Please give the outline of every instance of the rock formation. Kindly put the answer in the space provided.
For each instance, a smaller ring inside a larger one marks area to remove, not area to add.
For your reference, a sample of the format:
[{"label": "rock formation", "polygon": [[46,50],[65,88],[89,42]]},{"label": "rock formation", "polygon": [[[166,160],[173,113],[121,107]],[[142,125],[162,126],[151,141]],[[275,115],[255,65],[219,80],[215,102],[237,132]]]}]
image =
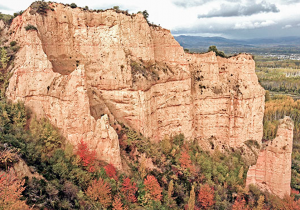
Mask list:
[{"label": "rock formation", "polygon": [[[250,55],[242,54],[227,59],[218,57],[212,52],[204,54],[185,54],[183,48],[177,43],[168,30],[155,26],[149,26],[142,14],[130,15],[110,10],[99,12],[92,12],[78,8],[74,9],[57,3],[50,3],[46,14],[39,14],[35,9],[29,8],[20,16],[14,19],[10,29],[10,41],[15,40],[21,47],[14,62],[13,74],[7,92],[7,97],[13,101],[21,100],[39,116],[45,116],[56,126],[61,129],[64,136],[75,145],[82,139],[89,142],[90,147],[97,150],[98,157],[121,168],[120,154],[117,135],[110,125],[121,122],[157,142],[166,136],[183,133],[188,140],[196,139],[204,149],[221,149],[241,147],[248,140],[254,140],[260,144],[263,132],[262,122],[264,107],[264,89],[259,85],[255,72],[255,63]],[[28,24],[35,26],[37,30],[24,30]]]},{"label": "rock formation", "polygon": [[266,142],[263,147],[258,156],[257,163],[249,168],[247,175],[246,185],[254,184],[263,190],[268,191],[282,198],[283,198],[285,194],[290,195],[291,169],[291,158],[293,142],[293,130],[294,126],[293,122],[289,117],[285,117],[285,118],[279,121],[279,124],[276,139]]}]

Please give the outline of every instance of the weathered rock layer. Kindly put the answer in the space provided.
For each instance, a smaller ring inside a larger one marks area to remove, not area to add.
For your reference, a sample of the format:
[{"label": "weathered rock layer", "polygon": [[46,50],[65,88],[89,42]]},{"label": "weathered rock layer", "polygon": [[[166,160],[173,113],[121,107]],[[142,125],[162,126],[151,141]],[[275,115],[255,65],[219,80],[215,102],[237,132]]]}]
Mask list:
[{"label": "weathered rock layer", "polygon": [[[177,43],[168,30],[148,25],[142,14],[128,15],[109,10],[99,13],[70,8],[61,4],[51,3],[46,15],[41,15],[29,9],[15,19],[10,28],[12,40],[16,40],[21,47],[14,62],[13,74],[7,92],[8,98],[14,101],[22,100],[39,116],[46,116],[53,124],[59,128],[69,141],[76,145],[80,139],[90,142],[91,149],[96,149],[99,157],[120,167],[120,156],[117,135],[109,124],[119,121],[157,142],[166,136],[183,133],[188,140],[197,140],[201,146],[207,149],[223,149],[240,147],[248,140],[254,140],[260,144],[263,131],[262,123],[264,107],[264,89],[259,85],[255,72],[255,65],[251,56],[244,54],[226,59],[218,57],[212,52],[204,54],[185,54],[182,47]],[[26,31],[24,27],[30,24],[38,29]]]},{"label": "weathered rock layer", "polygon": [[248,171],[247,175],[246,186],[253,184],[264,190],[268,191],[282,198],[286,195],[290,195],[291,169],[291,158],[293,142],[293,130],[294,126],[293,121],[288,117],[283,118],[285,119],[280,120],[278,128],[277,135],[275,139],[266,143],[263,147],[259,154],[256,165],[251,166]]}]

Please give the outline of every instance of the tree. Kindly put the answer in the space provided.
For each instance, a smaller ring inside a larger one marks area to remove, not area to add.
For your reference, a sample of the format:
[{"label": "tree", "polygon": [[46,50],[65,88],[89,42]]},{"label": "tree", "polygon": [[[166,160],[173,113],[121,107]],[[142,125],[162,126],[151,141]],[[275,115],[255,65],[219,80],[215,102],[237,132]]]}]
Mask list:
[{"label": "tree", "polygon": [[113,210],[123,210],[124,208],[123,209],[123,204],[122,203],[119,195],[115,196],[115,198],[113,204]]},{"label": "tree", "polygon": [[214,197],[214,189],[207,184],[204,184],[200,189],[198,195],[198,199],[197,199],[200,205],[203,209],[207,209],[214,205],[215,202]]},{"label": "tree", "polygon": [[148,175],[144,180],[145,190],[148,195],[149,195],[150,199],[157,201],[160,201],[162,197],[162,189],[159,184],[157,180],[154,176],[150,175]]},{"label": "tree", "polygon": [[190,195],[188,203],[188,210],[194,210],[195,206],[195,197],[194,186],[192,186],[192,188],[190,192]]},{"label": "tree", "polygon": [[120,9],[119,6],[114,6],[113,9],[117,11],[121,10]]},{"label": "tree", "polygon": [[110,205],[112,201],[111,194],[111,189],[109,185],[105,182],[104,182],[102,178],[99,178],[99,180],[93,180],[91,184],[86,191],[86,195],[90,197],[93,200],[98,202],[105,208],[106,208]]},{"label": "tree", "polygon": [[115,167],[111,164],[109,164],[104,167],[106,173],[109,177],[114,179],[114,180],[118,181],[117,173]]},{"label": "tree", "polygon": [[78,145],[77,155],[79,156],[83,166],[88,167],[88,171],[93,172],[94,172],[95,168],[94,168],[96,157],[96,152],[94,151],[90,151],[88,148],[87,143],[85,143],[82,139]]},{"label": "tree", "polygon": [[208,50],[208,52],[212,51],[216,53],[216,56],[225,57],[227,56],[224,54],[224,52],[218,50],[216,46],[210,46]]},{"label": "tree", "polygon": [[173,191],[174,189],[174,185],[173,180],[171,180],[168,187],[168,199],[171,200],[172,198]]},{"label": "tree", "polygon": [[71,3],[70,6],[72,8],[77,8],[77,5],[75,3]]},{"label": "tree", "polygon": [[148,23],[149,12],[148,14],[147,10],[144,10],[142,13],[144,17],[147,21]]},{"label": "tree", "polygon": [[284,205],[287,208],[285,209],[294,210],[300,210],[300,200],[295,201],[294,197],[293,197],[286,195],[285,195],[283,199]]},{"label": "tree", "polygon": [[120,191],[122,192],[125,197],[127,201],[132,202],[133,202],[133,203],[137,201],[137,199],[135,195],[138,189],[135,182],[131,182],[131,179],[127,177],[128,178],[125,178],[122,184],[122,187]]},{"label": "tree", "polygon": [[239,171],[239,174],[238,175],[239,179],[243,179],[244,172],[244,168],[242,165]]},{"label": "tree", "polygon": [[25,187],[23,187],[25,180],[21,181],[17,179],[14,175],[5,174],[1,173],[3,174],[0,174],[0,209],[11,210],[25,210],[29,209],[29,206],[27,206],[26,201],[19,199],[22,197],[22,193],[25,189]]},{"label": "tree", "polygon": [[2,151],[0,151],[0,168],[1,166],[5,166],[5,168],[6,172],[8,169],[8,165],[18,161],[19,159],[19,157],[17,153],[18,152],[15,148],[11,149],[7,149],[7,148]]},{"label": "tree", "polygon": [[232,210],[239,210],[243,209],[247,210],[248,209],[246,205],[246,202],[244,198],[240,196],[238,196],[234,203],[232,207]]},{"label": "tree", "polygon": [[7,53],[4,47],[2,48],[1,49],[1,63],[3,68],[5,69],[7,66],[8,62],[10,58],[11,57],[7,56]]},{"label": "tree", "polygon": [[263,209],[264,205],[264,199],[265,201],[264,195],[260,195],[262,196],[259,196],[259,200],[256,202],[258,203],[256,208],[253,209],[255,210],[263,210],[264,208]]},{"label": "tree", "polygon": [[181,156],[179,160],[180,162],[182,170],[183,169],[187,169],[193,174],[195,173],[195,169],[193,165],[192,166],[192,162],[189,155],[187,151],[182,151],[181,154]]},{"label": "tree", "polygon": [[265,92],[265,102],[270,101],[271,100],[270,93],[267,89]]}]

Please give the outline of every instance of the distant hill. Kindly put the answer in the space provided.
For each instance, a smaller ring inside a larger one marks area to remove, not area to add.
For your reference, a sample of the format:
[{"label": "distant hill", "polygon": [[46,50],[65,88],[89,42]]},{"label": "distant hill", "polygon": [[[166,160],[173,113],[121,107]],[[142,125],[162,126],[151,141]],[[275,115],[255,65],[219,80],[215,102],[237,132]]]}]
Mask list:
[{"label": "distant hill", "polygon": [[193,36],[189,36],[182,35],[173,37],[179,42],[182,47],[196,51],[200,51],[207,50],[209,46],[214,45],[220,49],[229,52],[243,51],[256,52],[276,52],[279,50],[280,54],[283,51],[287,53],[300,53],[300,37],[290,37],[268,38],[261,38],[240,40],[236,39],[228,39],[221,37],[209,37]]}]

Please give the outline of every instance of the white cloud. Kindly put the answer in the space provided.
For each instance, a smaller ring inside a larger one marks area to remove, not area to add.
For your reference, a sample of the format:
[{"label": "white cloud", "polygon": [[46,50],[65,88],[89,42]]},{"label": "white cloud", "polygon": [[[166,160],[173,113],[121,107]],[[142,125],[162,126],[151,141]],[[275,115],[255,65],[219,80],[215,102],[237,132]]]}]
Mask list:
[{"label": "white cloud", "polygon": [[270,20],[265,20],[267,21],[259,22],[246,22],[236,23],[234,27],[234,29],[251,29],[264,27],[276,24],[274,21]]},{"label": "white cloud", "polygon": [[292,27],[293,26],[289,24],[287,26],[286,24],[283,28],[282,26],[282,29],[287,29]]}]

